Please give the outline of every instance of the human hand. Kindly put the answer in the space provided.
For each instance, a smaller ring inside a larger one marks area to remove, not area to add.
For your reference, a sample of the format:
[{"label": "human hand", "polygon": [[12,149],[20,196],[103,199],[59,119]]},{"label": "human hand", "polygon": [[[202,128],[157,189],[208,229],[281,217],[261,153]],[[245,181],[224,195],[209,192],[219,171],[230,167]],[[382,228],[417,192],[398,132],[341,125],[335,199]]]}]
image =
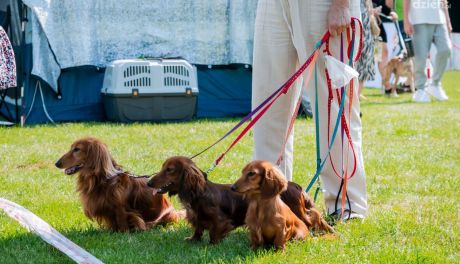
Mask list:
[{"label": "human hand", "polygon": [[334,0],[331,5],[328,11],[327,16],[327,27],[329,31],[332,36],[337,36],[348,28],[351,22],[351,17],[349,9],[349,0]]},{"label": "human hand", "polygon": [[382,6],[378,6],[378,7],[372,9],[372,11],[374,16],[378,16],[380,15],[382,10]]},{"label": "human hand", "polygon": [[398,16],[396,12],[392,11],[389,15],[392,21],[397,21],[398,20]]},{"label": "human hand", "polygon": [[406,34],[410,36],[413,35],[414,31],[413,26],[409,21],[410,20],[406,19],[404,21],[404,30]]}]

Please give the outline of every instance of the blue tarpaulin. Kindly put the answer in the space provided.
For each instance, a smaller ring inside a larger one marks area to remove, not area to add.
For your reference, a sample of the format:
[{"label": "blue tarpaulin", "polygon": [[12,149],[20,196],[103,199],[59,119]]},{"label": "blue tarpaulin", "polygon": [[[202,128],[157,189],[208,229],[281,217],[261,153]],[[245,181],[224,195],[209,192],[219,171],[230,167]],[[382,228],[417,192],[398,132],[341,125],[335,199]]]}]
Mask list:
[{"label": "blue tarpaulin", "polygon": [[[102,87],[105,69],[92,66],[79,66],[63,70],[58,81],[60,96],[53,91],[45,82],[40,81],[40,83],[45,101],[45,105],[50,117],[56,122],[73,121],[105,121],[105,114],[100,91]],[[245,65],[212,66],[212,67],[197,65],[199,92],[196,117],[230,117],[243,115],[249,112],[251,107],[251,68]],[[32,66],[31,48],[29,44],[25,53],[25,69],[26,73],[22,112],[23,116],[30,112],[25,124],[33,124],[49,122],[44,111],[40,91],[35,92],[36,85],[39,78],[29,74]],[[35,93],[34,106],[30,107]]]}]

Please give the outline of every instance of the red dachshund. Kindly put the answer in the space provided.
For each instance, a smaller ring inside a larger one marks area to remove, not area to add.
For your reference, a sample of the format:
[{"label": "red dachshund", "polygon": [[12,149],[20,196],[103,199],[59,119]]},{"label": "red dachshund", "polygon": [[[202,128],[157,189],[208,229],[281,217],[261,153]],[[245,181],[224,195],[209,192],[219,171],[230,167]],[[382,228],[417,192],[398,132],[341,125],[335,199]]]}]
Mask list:
[{"label": "red dachshund", "polygon": [[246,166],[243,170],[242,175],[232,187],[236,191],[245,194],[249,204],[248,210],[246,215],[245,222],[250,231],[251,245],[254,250],[261,246],[266,246],[273,245],[277,250],[280,249],[284,250],[286,241],[291,239],[302,240],[309,236],[309,230],[304,222],[300,220],[282,200],[280,194],[287,189],[288,183],[281,171],[268,162],[264,161],[253,161]]},{"label": "red dachshund", "polygon": [[85,215],[90,219],[94,219],[101,225],[115,231],[144,230],[156,224],[164,224],[177,221],[179,216],[167,198],[162,195],[153,195],[152,190],[147,185],[147,179],[143,177],[134,177],[130,174],[121,170],[110,154],[105,144],[95,138],[84,138],[74,142],[70,150],[55,163],[56,167],[65,169],[67,175],[78,173],[77,182],[77,187],[84,210]]}]

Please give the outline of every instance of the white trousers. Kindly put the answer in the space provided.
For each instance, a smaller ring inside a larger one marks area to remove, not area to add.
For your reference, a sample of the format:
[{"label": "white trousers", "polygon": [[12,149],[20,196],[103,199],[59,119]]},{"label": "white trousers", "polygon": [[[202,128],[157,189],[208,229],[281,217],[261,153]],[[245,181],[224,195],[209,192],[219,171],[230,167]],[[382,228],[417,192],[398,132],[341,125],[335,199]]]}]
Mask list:
[{"label": "white trousers", "polygon": [[[256,14],[254,46],[252,102],[253,108],[257,106],[284,83],[308,57],[314,51],[314,46],[326,31],[326,23],[327,13],[332,0],[259,0]],[[254,159],[276,162],[280,152],[284,151],[284,157],[280,167],[285,173],[288,180],[292,180],[293,158],[293,134],[289,137],[286,148],[282,151],[284,139],[301,89],[302,80],[298,80],[286,95],[281,96],[278,100],[254,127]],[[357,168],[355,176],[347,181],[348,196],[351,204],[351,210],[364,216],[367,211],[366,187],[363,160],[361,149],[361,126],[359,100],[356,86],[355,89],[349,125],[357,159]],[[327,103],[328,91],[326,81],[324,56],[322,52],[317,62],[318,68],[318,89],[321,156],[323,159],[327,152]],[[321,182],[325,192],[325,201],[328,213],[334,212],[336,207],[341,208],[340,198],[336,206],[336,200],[340,187],[341,179],[337,177],[328,160],[321,174]],[[343,151],[341,133],[340,128],[331,153],[336,169],[341,170],[342,163],[348,156],[350,168],[353,164],[350,151]],[[311,100],[313,109],[315,104],[314,74],[306,86],[307,92]],[[340,38],[336,37],[331,40],[331,50],[336,58],[340,59]],[[351,0],[350,8],[352,16],[360,19],[360,9],[359,0]],[[339,107],[335,101],[332,106],[331,129],[331,136]]]}]

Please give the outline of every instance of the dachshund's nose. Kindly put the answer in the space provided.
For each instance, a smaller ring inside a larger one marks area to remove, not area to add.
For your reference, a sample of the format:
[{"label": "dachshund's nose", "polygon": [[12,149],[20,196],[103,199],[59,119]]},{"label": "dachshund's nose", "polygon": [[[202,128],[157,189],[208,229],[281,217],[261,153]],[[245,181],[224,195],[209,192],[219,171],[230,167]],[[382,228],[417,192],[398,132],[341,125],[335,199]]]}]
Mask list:
[{"label": "dachshund's nose", "polygon": [[55,163],[55,165],[57,168],[61,168],[62,164],[62,162],[63,161],[59,160]]},{"label": "dachshund's nose", "polygon": [[237,189],[235,184],[234,183],[231,187],[231,189],[232,191],[236,191]]}]

